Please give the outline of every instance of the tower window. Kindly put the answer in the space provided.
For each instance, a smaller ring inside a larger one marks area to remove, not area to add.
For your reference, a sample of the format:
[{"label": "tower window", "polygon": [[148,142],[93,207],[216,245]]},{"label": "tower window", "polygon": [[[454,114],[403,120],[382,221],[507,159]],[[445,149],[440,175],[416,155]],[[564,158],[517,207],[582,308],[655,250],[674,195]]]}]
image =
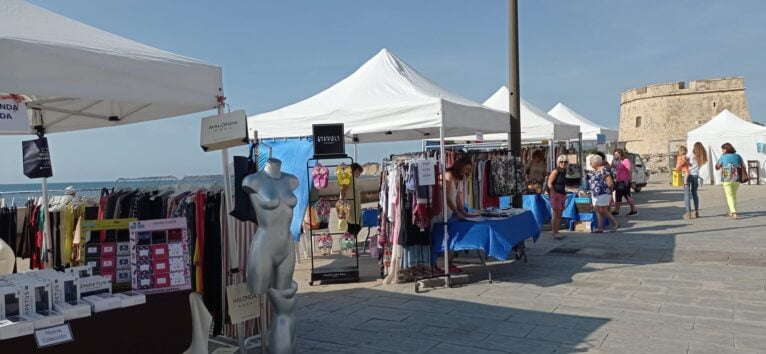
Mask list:
[{"label": "tower window", "polygon": [[635,127],[637,128],[641,127],[642,122],[642,118],[641,116],[637,116],[635,119]]}]

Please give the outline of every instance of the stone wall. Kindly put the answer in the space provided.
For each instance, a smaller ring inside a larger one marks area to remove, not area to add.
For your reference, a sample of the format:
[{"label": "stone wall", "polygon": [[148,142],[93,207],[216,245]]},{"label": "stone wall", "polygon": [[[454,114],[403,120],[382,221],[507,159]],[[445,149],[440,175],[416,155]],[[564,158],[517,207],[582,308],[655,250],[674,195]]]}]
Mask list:
[{"label": "stone wall", "polygon": [[658,84],[632,89],[621,94],[619,140],[624,143],[628,150],[642,155],[657,154],[667,154],[669,149],[674,150],[686,141],[686,133],[702,125],[726,108],[746,120],[751,120],[745,96],[744,77],[689,81],[689,83],[681,82]]}]

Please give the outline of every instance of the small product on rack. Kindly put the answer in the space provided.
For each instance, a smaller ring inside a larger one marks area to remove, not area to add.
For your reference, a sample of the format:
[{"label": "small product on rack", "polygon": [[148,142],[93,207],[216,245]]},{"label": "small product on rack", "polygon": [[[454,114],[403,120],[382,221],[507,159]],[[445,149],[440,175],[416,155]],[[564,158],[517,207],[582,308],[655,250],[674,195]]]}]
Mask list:
[{"label": "small product on rack", "polygon": [[189,268],[190,258],[188,245],[187,224],[186,218],[167,219],[138,221],[130,223],[130,267],[132,275],[131,280],[133,290],[140,293],[146,294],[184,290],[192,288]]},{"label": "small product on rack", "polygon": [[113,290],[130,290],[131,286],[130,255],[130,235],[127,231],[129,223],[137,219],[111,219],[109,220],[85,220],[82,224],[82,239],[87,241],[84,245],[85,264],[91,266],[94,274],[109,277],[113,285]]}]

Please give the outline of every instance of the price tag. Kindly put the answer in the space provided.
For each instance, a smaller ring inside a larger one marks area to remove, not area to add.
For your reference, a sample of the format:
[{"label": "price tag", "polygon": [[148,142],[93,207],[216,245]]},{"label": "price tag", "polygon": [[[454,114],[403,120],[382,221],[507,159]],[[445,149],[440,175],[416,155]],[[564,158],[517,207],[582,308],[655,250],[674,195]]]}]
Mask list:
[{"label": "price tag", "polygon": [[38,349],[70,342],[74,341],[73,335],[69,323],[66,323],[61,325],[42,329],[36,330],[34,336]]}]

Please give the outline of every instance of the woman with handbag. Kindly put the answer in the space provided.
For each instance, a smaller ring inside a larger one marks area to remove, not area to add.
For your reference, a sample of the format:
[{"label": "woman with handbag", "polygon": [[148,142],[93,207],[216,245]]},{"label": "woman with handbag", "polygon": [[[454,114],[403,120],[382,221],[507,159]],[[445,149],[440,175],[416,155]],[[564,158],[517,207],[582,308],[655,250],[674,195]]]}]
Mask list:
[{"label": "woman with handbag", "polygon": [[728,216],[734,219],[738,219],[736,207],[737,192],[741,183],[749,180],[745,164],[742,158],[730,143],[726,143],[721,146],[722,151],[722,155],[715,166],[716,170],[721,170],[721,179],[729,209]]}]

